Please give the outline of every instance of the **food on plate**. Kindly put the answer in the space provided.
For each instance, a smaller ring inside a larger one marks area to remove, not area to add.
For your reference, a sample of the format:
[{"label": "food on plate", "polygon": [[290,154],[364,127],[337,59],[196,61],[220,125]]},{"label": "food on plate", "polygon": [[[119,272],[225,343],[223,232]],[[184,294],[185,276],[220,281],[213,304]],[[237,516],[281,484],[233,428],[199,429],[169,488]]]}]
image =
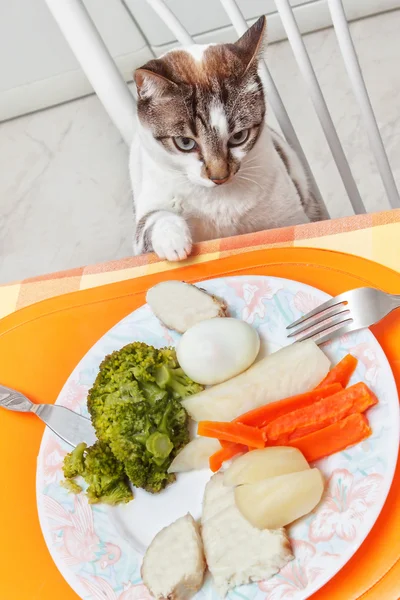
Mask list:
[{"label": "food on plate", "polygon": [[220,447],[215,453],[210,456],[209,461],[209,467],[214,473],[218,471],[225,462],[228,461],[238,455],[247,452],[248,448],[247,446],[241,444],[229,443],[228,445]]},{"label": "food on plate", "polygon": [[254,483],[237,486],[234,490],[235,502],[242,515],[255,527],[262,529],[276,529],[287,525],[299,518],[311,512],[317,505],[321,499],[324,488],[323,477],[317,468],[313,468],[268,478]]},{"label": "food on plate", "polygon": [[109,445],[115,457],[124,465],[125,471],[133,485],[151,492],[158,492],[175,479],[174,475],[168,472],[168,468],[178,451],[189,442],[188,417],[179,399],[202,388],[194,383],[184,374],[177,361],[174,349],[170,348],[157,349],[140,342],[134,342],[108,356],[102,363],[94,384],[88,395],[88,407],[98,438]]},{"label": "food on plate", "polygon": [[104,503],[112,505],[129,502],[133,496],[123,465],[115,458],[108,445],[99,441],[87,449],[86,443],[81,443],[70,453],[65,457],[63,468],[65,479],[62,483],[63,487],[74,493],[82,492],[82,487],[77,483],[76,478],[81,476],[88,485],[86,492],[89,503]]},{"label": "food on plate", "polygon": [[305,470],[310,468],[308,463],[300,451],[294,448],[286,447],[272,447],[253,451],[236,458],[224,473],[224,485],[231,486],[235,486],[254,483],[261,481],[267,478]]},{"label": "food on plate", "polygon": [[184,333],[178,344],[177,355],[180,365],[191,379],[205,385],[214,385],[232,378],[250,367],[256,359],[260,346],[260,340],[257,331],[247,323],[238,319],[230,318],[216,318],[199,322]]},{"label": "food on plate", "polygon": [[320,384],[318,387],[323,387],[335,383],[339,383],[346,388],[357,366],[358,362],[357,358],[349,354],[348,354],[338,363],[331,370]]},{"label": "food on plate", "polygon": [[210,438],[196,437],[185,446],[177,455],[172,462],[168,470],[169,473],[175,473],[206,468],[208,468],[210,456],[217,452],[221,447],[218,440]]},{"label": "food on plate", "polygon": [[365,414],[352,414],[346,418],[329,426],[292,441],[288,442],[288,446],[297,448],[301,451],[308,462],[313,462],[321,459],[343,450],[368,438],[372,432]]},{"label": "food on plate", "polygon": [[192,418],[196,421],[208,420],[213,421],[230,421],[242,414],[257,407],[295,395],[304,393],[312,389],[321,382],[328,372],[330,361],[313,341],[307,340],[284,348],[253,364],[248,370],[226,382],[217,385],[186,399],[182,403]]},{"label": "food on plate", "polygon": [[[289,446],[303,450],[308,461],[317,460],[344,449],[368,437],[371,432],[367,420],[358,418],[348,421],[349,416],[363,413],[378,402],[376,396],[362,381],[344,390],[339,382],[330,384],[322,388],[318,387],[313,391],[265,405],[237,417],[230,423],[218,423],[219,431],[227,430],[236,424],[245,424],[254,429],[258,429],[264,434],[265,446],[269,447],[280,446]],[[248,451],[254,451],[254,445],[239,445],[237,437],[230,443],[225,436],[219,438],[222,448],[210,457],[209,462],[210,467],[214,472],[220,469],[224,462]],[[356,429],[352,432],[348,423],[354,423]],[[337,428],[333,427],[336,422],[344,424]],[[324,436],[326,432],[327,438],[326,444]],[[311,437],[314,431],[316,437]],[[298,445],[296,440],[302,440]],[[348,376],[341,380],[346,381]],[[319,430],[324,432],[319,435]]]},{"label": "food on plate", "polygon": [[262,430],[239,423],[231,422],[201,421],[198,425],[198,435],[209,437],[237,444],[242,444],[254,448],[264,448],[266,437]]},{"label": "food on plate", "polygon": [[[187,377],[179,365],[173,348],[156,349],[142,342],[134,342],[106,357],[101,364],[98,375],[88,395],[88,408],[97,436],[101,443],[89,449],[84,448],[85,467],[96,448],[96,460],[92,463],[98,477],[120,477],[124,472],[133,485],[154,493],[161,491],[168,484],[175,480],[175,475],[168,472],[168,468],[178,452],[189,442],[188,416],[180,401],[183,397],[200,391],[202,387]],[[70,464],[77,459],[82,449],[80,444],[80,450],[65,459],[66,476],[69,482],[65,484],[71,491],[78,491],[76,482],[72,480],[74,476],[68,476]],[[107,489],[101,497],[102,485],[95,497],[104,502]],[[77,471],[77,475],[86,475]]]},{"label": "food on plate", "polygon": [[193,285],[178,281],[166,281],[158,284],[148,290],[146,297],[147,302],[155,315],[161,322],[169,328],[175,330],[180,333],[184,333],[188,329],[197,323],[201,321],[218,317],[227,317],[227,306],[224,301],[216,297]]},{"label": "food on plate", "polygon": [[362,413],[378,402],[376,397],[362,381],[331,396],[322,399],[309,406],[295,410],[272,421],[262,429],[269,443],[276,443],[283,446],[292,440],[307,435],[332,424],[354,413]]},{"label": "food on plate", "polygon": [[323,387],[318,387],[317,389],[301,394],[287,398],[261,406],[237,417],[235,421],[248,425],[260,427],[264,426],[269,422],[295,410],[308,406],[323,398],[330,396],[342,390],[342,386],[338,383],[330,385]]},{"label": "food on plate", "polygon": [[191,515],[187,514],[163,529],[153,539],[144,556],[141,571],[141,575],[144,583],[155,598],[161,600],[188,600],[201,588],[204,576],[205,564],[202,541],[199,532],[199,528]]},{"label": "food on plate", "polygon": [[[158,532],[146,551],[141,571],[144,583],[157,600],[187,600],[201,589],[207,562],[217,590],[222,597],[233,587],[268,579],[294,558],[284,527],[311,512],[321,500],[325,484],[320,471],[308,464],[367,438],[371,432],[364,412],[377,403],[377,398],[363,382],[347,387],[357,365],[357,359],[349,354],[330,370],[330,360],[312,340],[291,345],[255,363],[261,345],[257,331],[243,321],[226,317],[227,304],[195,287],[181,282],[171,281],[157,285],[148,292],[147,299],[156,316],[168,327],[183,333],[177,348],[155,348],[141,342],[132,343],[106,357],[88,395],[88,409],[99,441],[89,448],[83,443],[65,457],[63,486],[74,494],[83,491],[83,479],[89,503],[103,502],[112,505],[128,502],[133,498],[131,484],[152,493],[160,492],[180,473],[209,467],[215,474],[206,485],[200,530],[190,513]],[[198,437],[189,442],[189,415],[197,422]]]},{"label": "food on plate", "polygon": [[202,535],[206,560],[217,590],[221,597],[225,597],[226,593],[236,586],[268,579],[286,565],[293,557],[289,540],[284,529],[270,530],[260,530],[252,526],[242,515],[236,505],[233,488],[224,486],[222,473],[218,473],[211,478],[206,487],[203,501],[202,526]]}]

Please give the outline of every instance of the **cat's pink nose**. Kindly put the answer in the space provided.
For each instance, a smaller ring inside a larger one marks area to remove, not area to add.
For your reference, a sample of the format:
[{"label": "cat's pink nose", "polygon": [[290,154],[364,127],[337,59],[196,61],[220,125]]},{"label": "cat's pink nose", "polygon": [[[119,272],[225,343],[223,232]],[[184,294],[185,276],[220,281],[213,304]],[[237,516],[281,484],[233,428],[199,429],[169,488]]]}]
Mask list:
[{"label": "cat's pink nose", "polygon": [[211,179],[215,184],[220,185],[228,181],[229,177],[229,175],[224,178],[220,179],[216,179],[212,178]]}]

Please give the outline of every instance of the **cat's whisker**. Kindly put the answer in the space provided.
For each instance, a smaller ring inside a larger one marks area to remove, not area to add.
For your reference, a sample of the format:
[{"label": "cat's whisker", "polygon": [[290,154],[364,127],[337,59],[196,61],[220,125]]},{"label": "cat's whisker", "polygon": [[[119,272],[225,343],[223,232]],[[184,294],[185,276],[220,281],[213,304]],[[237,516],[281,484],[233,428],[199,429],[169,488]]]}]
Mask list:
[{"label": "cat's whisker", "polygon": [[265,169],[264,165],[257,165],[255,166],[246,166],[242,169],[242,172],[246,172],[248,170],[252,170],[256,169],[263,170]]},{"label": "cat's whisker", "polygon": [[256,161],[259,161],[260,159],[259,155],[257,154],[249,159],[245,158],[247,159],[242,163],[243,167],[246,167]]},{"label": "cat's whisker", "polygon": [[248,169],[242,169],[240,170],[240,174],[246,176],[246,175],[251,177],[254,176],[257,178],[261,176],[265,171],[265,169],[263,168],[261,169],[256,169],[252,170]]},{"label": "cat's whisker", "polygon": [[262,190],[263,190],[262,186],[255,181],[255,180],[245,177],[242,175],[240,176],[239,174],[239,179],[245,180],[257,186]]}]

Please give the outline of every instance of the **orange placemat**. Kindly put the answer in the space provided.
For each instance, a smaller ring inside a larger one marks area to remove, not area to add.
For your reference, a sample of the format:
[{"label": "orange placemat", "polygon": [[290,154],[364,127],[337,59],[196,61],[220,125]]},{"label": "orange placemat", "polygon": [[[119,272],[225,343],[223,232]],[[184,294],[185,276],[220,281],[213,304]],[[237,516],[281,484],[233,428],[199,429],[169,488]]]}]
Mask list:
[{"label": "orange placemat", "polygon": [[[231,274],[260,274],[279,276],[301,281],[333,294],[362,285],[373,285],[394,293],[400,291],[400,274],[375,263],[353,256],[319,250],[287,248],[249,252],[198,265],[185,266],[168,273],[160,273],[54,298],[28,307],[0,321],[0,382],[19,389],[38,402],[54,402],[62,386],[74,367],[95,341],[117,322],[143,303],[146,290],[157,281],[172,278],[193,281]],[[36,460],[43,428],[40,422],[34,417],[2,411],[0,415],[0,447],[2,482],[0,498],[1,529],[0,560],[0,600],[76,600],[77,596],[59,574],[48,552],[40,531],[36,510],[35,486]],[[400,470],[398,466],[388,500],[370,535],[347,565],[325,586],[313,596],[313,600],[392,600],[400,598]],[[389,359],[400,389],[400,314],[394,313],[374,330]]]},{"label": "orange placemat", "polygon": [[179,269],[184,265],[196,265],[248,251],[284,247],[302,247],[326,249],[345,252],[375,261],[396,270],[400,271],[400,209],[372,214],[358,215],[332,220],[263,231],[203,242],[195,245],[190,258],[183,263],[170,263],[161,260],[153,253],[125,258],[108,262],[30,278],[23,281],[0,285],[0,318],[31,304],[59,295],[152,274]]}]

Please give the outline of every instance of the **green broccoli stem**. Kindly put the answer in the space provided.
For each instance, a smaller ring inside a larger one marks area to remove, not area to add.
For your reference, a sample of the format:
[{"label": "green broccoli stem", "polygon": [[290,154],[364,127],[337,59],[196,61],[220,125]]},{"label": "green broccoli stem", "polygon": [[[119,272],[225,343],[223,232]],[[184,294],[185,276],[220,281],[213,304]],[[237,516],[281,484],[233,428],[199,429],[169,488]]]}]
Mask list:
[{"label": "green broccoli stem", "polygon": [[150,435],[146,443],[146,449],[157,459],[166,459],[174,448],[174,446],[169,437],[164,433],[157,431]]},{"label": "green broccoli stem", "polygon": [[83,443],[78,444],[74,450],[70,453],[65,456],[64,461],[63,470],[65,478],[72,478],[78,475],[82,475],[84,468],[84,455],[87,447],[86,443],[82,442]]},{"label": "green broccoli stem", "polygon": [[189,388],[194,383],[190,381],[181,368],[173,368],[163,365],[156,370],[155,375],[155,379],[158,386],[163,389],[168,388],[177,394],[178,397],[183,398],[187,396],[190,393]]},{"label": "green broccoli stem", "polygon": [[172,405],[170,401],[164,411],[162,419],[158,426],[158,431],[168,436],[168,420],[172,409]]},{"label": "green broccoli stem", "polygon": [[140,382],[140,388],[146,398],[150,402],[155,403],[160,400],[166,397],[167,391],[160,388],[156,383],[148,382]]},{"label": "green broccoli stem", "polygon": [[76,494],[80,494],[78,493],[82,492],[82,487],[78,484],[77,484],[73,478],[68,478],[66,479],[61,481],[59,484],[70,492]]}]

